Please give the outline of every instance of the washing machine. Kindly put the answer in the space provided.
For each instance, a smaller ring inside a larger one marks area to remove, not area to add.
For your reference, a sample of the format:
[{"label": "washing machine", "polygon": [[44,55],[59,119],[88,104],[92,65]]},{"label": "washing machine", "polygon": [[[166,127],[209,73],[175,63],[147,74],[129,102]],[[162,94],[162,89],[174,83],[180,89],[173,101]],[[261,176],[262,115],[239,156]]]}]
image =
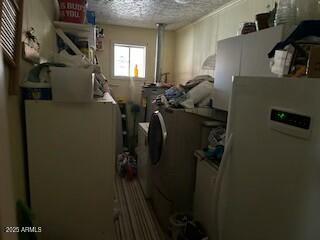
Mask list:
[{"label": "washing machine", "polygon": [[211,119],[191,113],[189,113],[182,109],[162,109],[153,113],[150,123],[148,135],[149,149],[149,158],[151,162],[151,175],[153,190],[151,198],[155,212],[162,227],[166,229],[168,225],[170,215],[176,212],[191,212],[192,208],[195,180],[196,164],[194,156],[194,151],[201,148],[201,127],[203,122]]}]

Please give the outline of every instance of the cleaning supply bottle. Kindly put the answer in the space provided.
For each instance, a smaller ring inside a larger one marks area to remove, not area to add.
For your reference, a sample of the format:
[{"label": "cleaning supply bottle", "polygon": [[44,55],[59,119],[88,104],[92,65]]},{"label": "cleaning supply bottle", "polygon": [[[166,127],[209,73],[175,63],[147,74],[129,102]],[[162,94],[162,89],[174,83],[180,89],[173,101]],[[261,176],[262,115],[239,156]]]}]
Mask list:
[{"label": "cleaning supply bottle", "polygon": [[134,68],[134,77],[137,78],[138,78],[139,74],[139,71],[137,63]]}]

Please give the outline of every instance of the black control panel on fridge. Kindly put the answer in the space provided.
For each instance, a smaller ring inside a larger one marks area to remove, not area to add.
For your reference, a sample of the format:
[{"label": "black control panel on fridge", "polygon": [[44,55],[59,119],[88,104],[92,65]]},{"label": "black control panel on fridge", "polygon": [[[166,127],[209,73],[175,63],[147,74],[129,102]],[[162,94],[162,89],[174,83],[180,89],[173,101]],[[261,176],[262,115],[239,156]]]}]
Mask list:
[{"label": "black control panel on fridge", "polygon": [[311,121],[311,117],[294,113],[292,113],[280,110],[274,109],[272,109],[271,112],[271,120],[277,122],[281,123],[307,130],[310,129]]}]

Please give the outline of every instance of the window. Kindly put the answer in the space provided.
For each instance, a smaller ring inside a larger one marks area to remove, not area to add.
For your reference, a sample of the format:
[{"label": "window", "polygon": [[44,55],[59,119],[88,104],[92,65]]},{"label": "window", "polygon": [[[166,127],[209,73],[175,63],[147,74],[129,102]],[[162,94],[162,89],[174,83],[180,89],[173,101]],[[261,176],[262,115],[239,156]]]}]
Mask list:
[{"label": "window", "polygon": [[18,38],[19,32],[18,30],[19,26],[21,1],[17,0],[0,0],[1,4],[1,33],[0,31],[1,37],[1,46],[3,50],[5,58],[12,64],[16,64],[17,49],[18,45],[19,37]]},{"label": "window", "polygon": [[134,77],[135,75],[135,69],[137,66],[138,72],[138,78],[145,78],[146,60],[146,47],[144,46],[129,45],[121,44],[114,44],[114,77]]},{"label": "window", "polygon": [[9,79],[10,77],[9,86],[9,94],[18,94],[19,90],[19,80],[20,72],[19,65],[20,61],[21,45],[21,32],[22,24],[23,0],[0,0],[0,19],[1,17],[0,26],[0,36],[1,34],[0,42],[0,46],[3,50],[3,55],[9,70]]}]

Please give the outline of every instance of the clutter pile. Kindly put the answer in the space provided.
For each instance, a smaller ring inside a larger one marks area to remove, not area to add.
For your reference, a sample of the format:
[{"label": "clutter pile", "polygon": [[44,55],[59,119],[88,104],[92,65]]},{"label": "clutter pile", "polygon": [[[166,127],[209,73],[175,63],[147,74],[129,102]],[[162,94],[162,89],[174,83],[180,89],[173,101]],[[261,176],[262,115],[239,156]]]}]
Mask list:
[{"label": "clutter pile", "polygon": [[220,126],[221,127],[213,128],[211,131],[208,138],[209,144],[207,148],[203,149],[205,154],[206,158],[215,163],[219,166],[223,156],[225,146],[226,130],[225,128]]},{"label": "clutter pile", "polygon": [[167,107],[182,108],[192,109],[196,106],[200,107],[209,105],[213,88],[214,79],[208,75],[200,75],[189,81],[184,85],[175,86],[170,88],[171,89],[166,90],[164,94],[157,97],[155,101],[158,105],[163,105]]},{"label": "clutter pile", "polygon": [[201,223],[194,220],[192,216],[192,215],[185,213],[179,213],[172,215],[170,218],[170,228],[171,236],[173,240],[208,240],[208,238],[203,227],[202,227]]},{"label": "clutter pile", "polygon": [[271,71],[281,77],[283,76],[292,77],[301,77],[316,78],[320,77],[320,71],[319,67],[320,61],[320,33],[319,29],[320,25],[320,21],[316,20],[310,20],[301,22],[298,26],[286,40],[277,44],[272,51],[268,55],[270,59]]},{"label": "clutter pile", "polygon": [[183,232],[179,235],[177,240],[207,240],[209,239],[205,233],[205,232],[202,226],[199,222],[188,222]]},{"label": "clutter pile", "polygon": [[[52,100],[56,102],[76,102],[85,103],[94,101],[97,98],[101,98],[105,97],[106,93],[110,93],[110,89],[106,77],[103,75],[95,53],[96,47],[96,37],[103,38],[104,36],[102,27],[96,31],[95,22],[95,12],[88,10],[88,0],[58,0],[57,3],[59,7],[59,21],[54,21],[57,37],[57,53],[55,53],[46,60],[39,57],[40,45],[32,27],[24,33],[23,48],[23,58],[36,65],[30,72],[27,78],[21,83],[24,99],[35,100]],[[85,23],[89,23],[86,25],[81,25]]]},{"label": "clutter pile", "polygon": [[[90,64],[85,61],[82,56],[74,55],[70,55],[65,49],[58,54],[55,55],[54,61],[40,64],[34,66],[29,73],[26,78],[21,84],[23,91],[24,99],[39,100],[50,100],[59,101],[62,94],[69,96],[64,96],[64,100],[69,99],[66,101],[77,101],[78,97],[81,101],[85,101],[85,97],[81,98],[81,89],[83,89],[85,95],[87,95],[89,100],[93,100],[95,98],[100,98],[104,96],[106,92],[110,92],[108,83],[99,66]],[[72,76],[68,77],[69,72]]]},{"label": "clutter pile", "polygon": [[126,179],[130,180],[134,179],[137,175],[137,160],[127,152],[123,153],[118,155],[118,170],[119,176],[123,178],[128,178]]}]

